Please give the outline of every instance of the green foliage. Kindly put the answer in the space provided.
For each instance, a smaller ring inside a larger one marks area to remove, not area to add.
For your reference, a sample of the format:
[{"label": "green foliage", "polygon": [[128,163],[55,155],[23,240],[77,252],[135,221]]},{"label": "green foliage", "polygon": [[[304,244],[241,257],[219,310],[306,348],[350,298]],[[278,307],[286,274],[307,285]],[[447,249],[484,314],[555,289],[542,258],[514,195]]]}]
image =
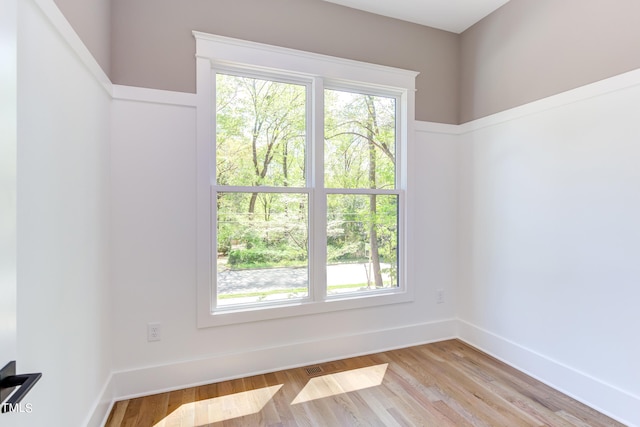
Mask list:
[{"label": "green foliage", "polygon": [[306,251],[292,249],[288,247],[268,248],[260,247],[256,247],[249,249],[234,249],[229,252],[228,263],[235,268],[242,267],[267,266],[275,265],[282,266],[297,265],[306,260]]},{"label": "green foliage", "polygon": [[305,173],[306,101],[306,86],[221,74],[217,74],[216,83],[217,93],[216,106],[216,156],[217,182],[222,185],[250,186],[255,185],[286,186],[304,186]]},{"label": "green foliage", "polygon": [[[217,193],[217,251],[230,268],[249,268],[306,264],[308,255],[309,201],[305,193],[261,193],[259,186],[292,187],[305,187],[307,179],[307,159],[306,86],[224,74],[218,74],[216,80],[216,181],[220,185],[256,188],[254,193],[240,192]],[[396,100],[392,98],[325,89],[324,173],[325,187],[351,189],[360,188],[391,189],[396,187]],[[396,195],[330,194],[327,198],[327,262],[368,261],[389,264],[386,272],[394,281],[396,276],[398,230],[397,199]]]},{"label": "green foliage", "polygon": [[288,194],[256,193],[256,210],[252,215],[246,211],[252,197],[252,193],[223,193],[218,200],[218,255],[228,256],[228,264],[233,268],[248,268],[252,265],[261,267],[291,265],[298,265],[306,263],[308,239],[307,232],[308,203],[306,195]]},{"label": "green foliage", "polygon": [[333,188],[395,188],[395,99],[333,90],[326,90],[325,95],[325,186]]}]

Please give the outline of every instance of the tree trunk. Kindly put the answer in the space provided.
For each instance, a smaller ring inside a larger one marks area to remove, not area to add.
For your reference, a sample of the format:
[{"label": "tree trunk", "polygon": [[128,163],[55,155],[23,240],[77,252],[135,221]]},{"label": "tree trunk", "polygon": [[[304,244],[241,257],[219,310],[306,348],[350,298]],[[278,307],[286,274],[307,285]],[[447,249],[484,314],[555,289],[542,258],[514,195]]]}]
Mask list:
[{"label": "tree trunk", "polygon": [[254,216],[256,202],[258,194],[259,193],[252,193],[249,205],[249,207],[248,211],[250,215],[250,219],[253,219],[253,214]]},{"label": "tree trunk", "polygon": [[282,159],[283,167],[283,177],[284,181],[283,184],[286,188],[287,187],[289,186],[288,165],[288,141],[285,139],[283,142],[283,155]]},{"label": "tree trunk", "polygon": [[369,228],[370,248],[370,257],[373,268],[373,275],[375,282],[375,287],[379,288],[383,287],[383,281],[381,271],[377,237],[376,225],[374,220],[376,215],[376,195],[370,195],[370,212],[371,220]]},{"label": "tree trunk", "polygon": [[[376,288],[381,288],[383,286],[377,238],[376,223],[376,194],[371,194],[369,202],[370,223],[369,228],[370,250],[370,257],[373,268],[373,274]],[[367,125],[369,153],[369,178],[370,188],[376,188],[376,156],[374,140],[375,136],[374,132],[377,128],[377,124],[375,108],[373,101],[373,97],[367,95],[366,100],[368,109],[370,126]]]}]

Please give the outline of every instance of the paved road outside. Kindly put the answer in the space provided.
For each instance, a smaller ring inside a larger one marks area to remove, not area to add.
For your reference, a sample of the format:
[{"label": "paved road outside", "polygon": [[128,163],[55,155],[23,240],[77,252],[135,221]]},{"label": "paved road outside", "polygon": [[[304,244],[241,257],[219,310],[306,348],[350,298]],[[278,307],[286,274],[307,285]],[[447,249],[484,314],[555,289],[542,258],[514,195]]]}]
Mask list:
[{"label": "paved road outside", "polygon": [[[255,292],[277,289],[290,289],[304,287],[308,285],[307,268],[272,268],[268,269],[230,270],[220,272],[218,276],[218,294],[229,294]],[[353,264],[340,264],[327,266],[327,282],[329,286],[336,285],[367,283],[367,275],[368,263],[355,263]],[[389,268],[389,264],[381,264],[382,269]]]}]

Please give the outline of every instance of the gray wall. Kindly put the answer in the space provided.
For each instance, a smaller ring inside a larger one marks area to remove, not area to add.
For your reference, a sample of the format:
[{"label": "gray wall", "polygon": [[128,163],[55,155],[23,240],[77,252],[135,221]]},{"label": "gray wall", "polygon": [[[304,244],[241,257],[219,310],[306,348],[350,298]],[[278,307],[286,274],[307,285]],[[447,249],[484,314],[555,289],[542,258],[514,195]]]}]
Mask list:
[{"label": "gray wall", "polygon": [[416,119],[447,123],[458,123],[458,72],[459,68],[458,35],[451,33],[351,9],[319,0],[191,0],[187,2],[176,0],[112,0],[112,55],[111,78],[114,83],[186,92],[195,92],[195,43],[190,31],[195,30],[243,39],[418,71],[416,105]]},{"label": "gray wall", "polygon": [[466,31],[461,36],[460,122],[462,123],[622,73],[640,67],[640,0],[512,0],[507,4]]},{"label": "gray wall", "polygon": [[640,67],[640,0],[513,0],[460,35],[359,11],[319,0],[191,0],[186,3],[179,0],[54,0],[114,83],[186,92],[195,92],[195,44],[190,31],[195,30],[419,71],[417,80],[416,119],[446,123],[462,123],[625,72]]},{"label": "gray wall", "polygon": [[110,0],[54,0],[54,1],[74,30],[80,37],[85,45],[106,73],[109,75],[111,50],[110,45],[111,18],[110,17]]}]

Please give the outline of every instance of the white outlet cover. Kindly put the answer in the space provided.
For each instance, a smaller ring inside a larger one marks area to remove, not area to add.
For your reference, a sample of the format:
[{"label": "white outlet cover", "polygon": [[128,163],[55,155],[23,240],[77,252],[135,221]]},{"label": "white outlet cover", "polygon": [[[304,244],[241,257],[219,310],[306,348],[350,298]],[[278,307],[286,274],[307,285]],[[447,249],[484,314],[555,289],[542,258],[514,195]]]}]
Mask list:
[{"label": "white outlet cover", "polygon": [[147,326],[147,339],[149,342],[156,341],[160,341],[161,337],[161,327],[160,323],[149,323]]}]

